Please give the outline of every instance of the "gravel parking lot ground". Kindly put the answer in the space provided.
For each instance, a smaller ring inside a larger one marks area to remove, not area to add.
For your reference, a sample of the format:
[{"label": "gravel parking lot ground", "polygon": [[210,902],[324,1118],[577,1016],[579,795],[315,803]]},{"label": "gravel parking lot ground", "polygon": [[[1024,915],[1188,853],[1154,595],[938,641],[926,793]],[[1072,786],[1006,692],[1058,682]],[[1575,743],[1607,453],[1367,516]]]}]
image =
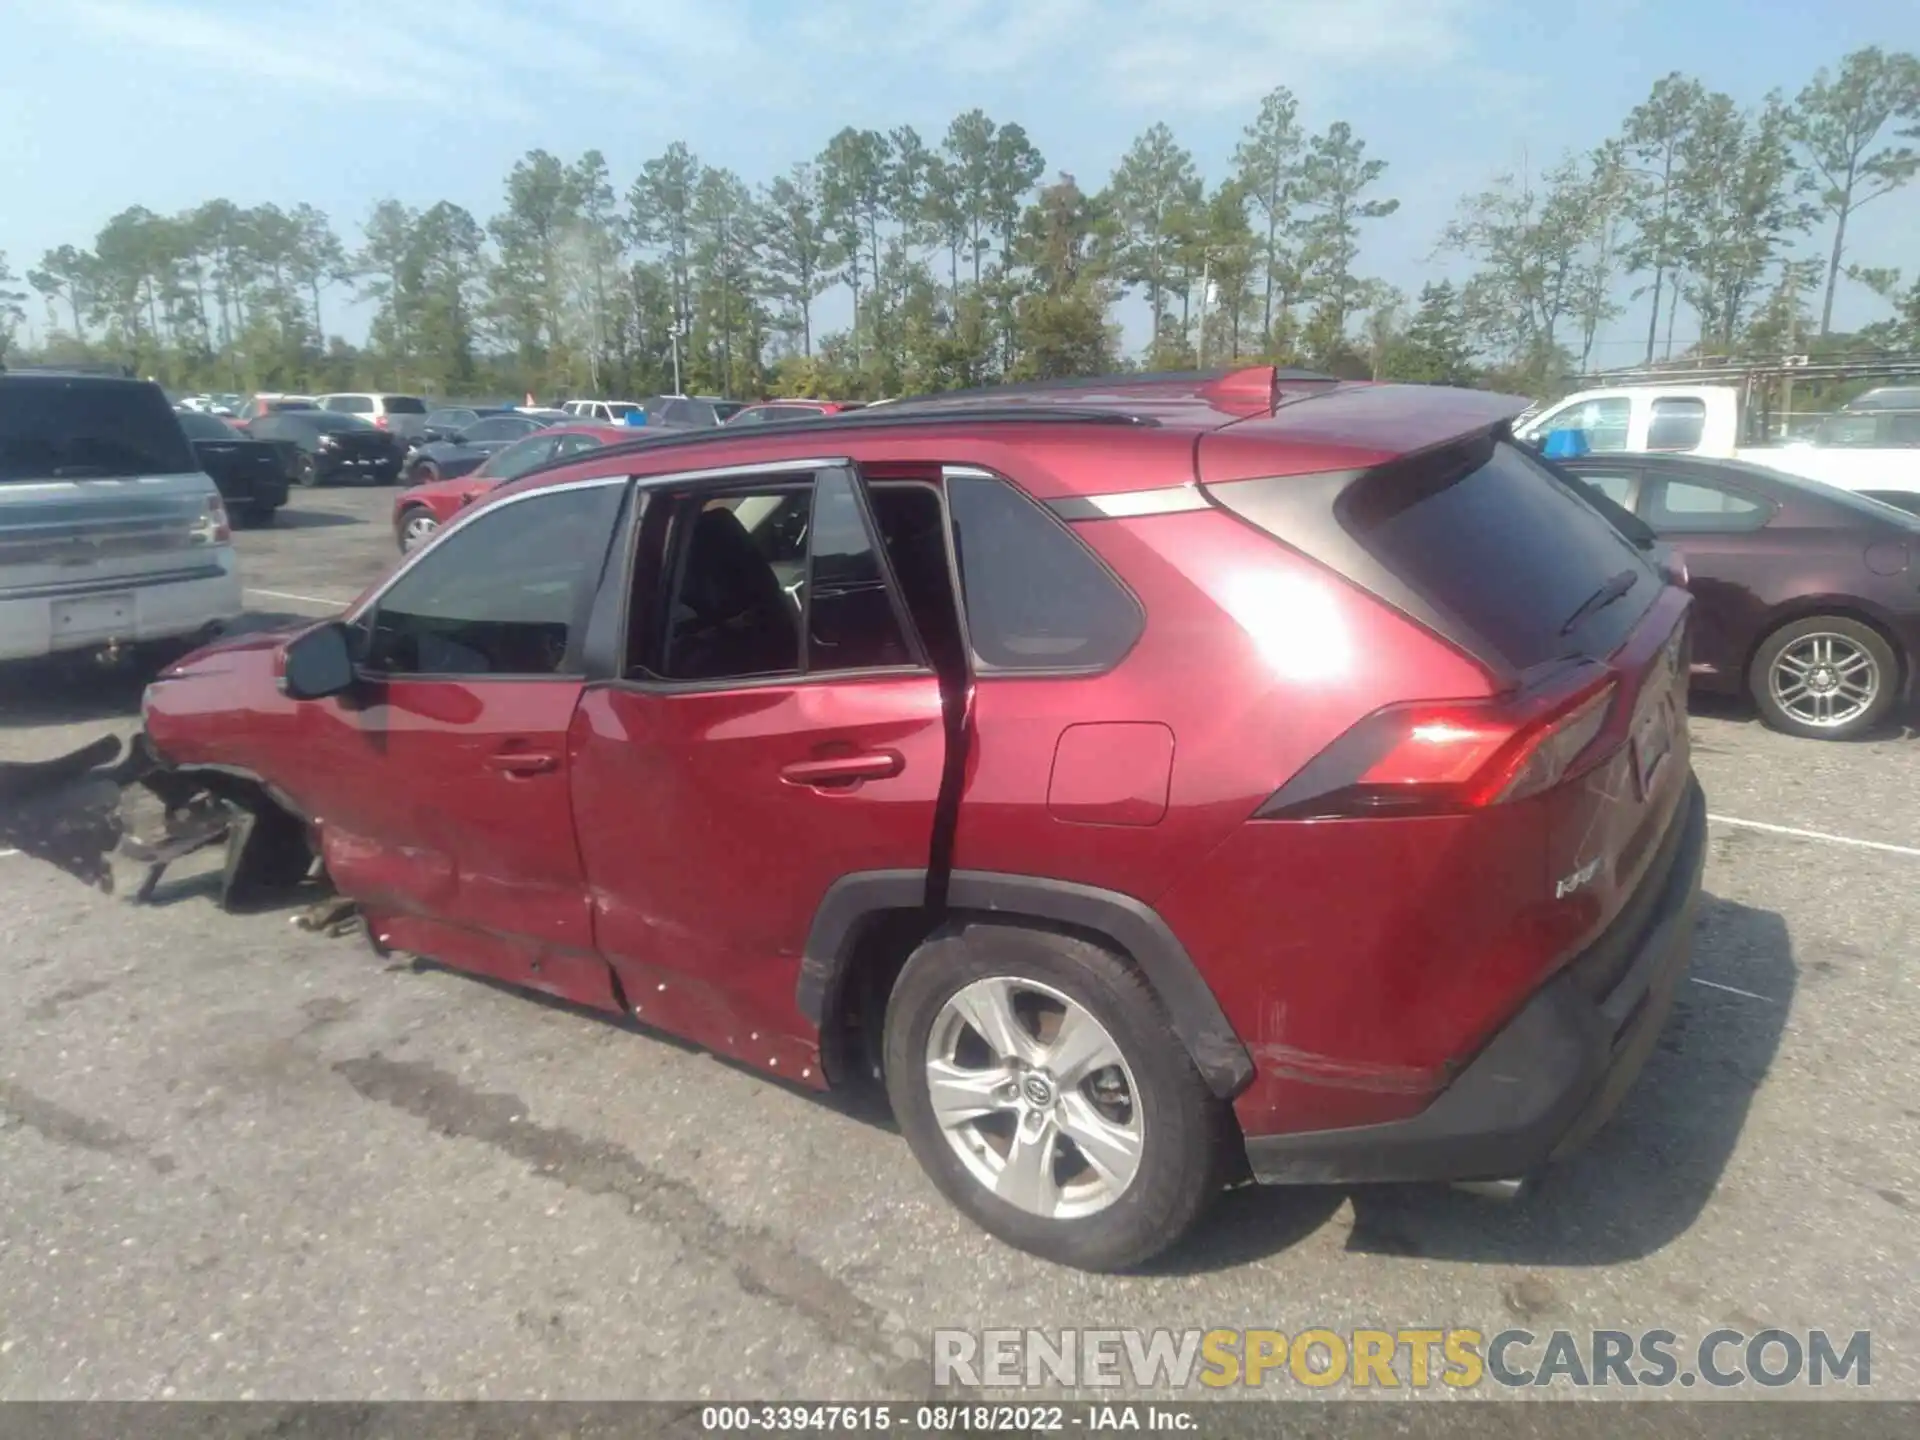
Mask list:
[{"label": "gravel parking lot ground", "polygon": [[[945,1326],[1276,1327],[1668,1328],[1693,1339],[1715,1328],[1873,1330],[1873,1393],[1919,1398],[1920,994],[1909,942],[1920,915],[1920,742],[1902,735],[1846,747],[1786,739],[1733,712],[1695,717],[1696,762],[1716,817],[1696,957],[1661,1048],[1614,1124],[1531,1195],[1509,1204],[1436,1190],[1257,1192],[1230,1195],[1204,1234],[1146,1277],[1095,1277],[1049,1267],[998,1246],[947,1208],[885,1127],[634,1029],[294,929],[287,914],[219,915],[203,875],[169,878],[151,907],[131,908],[17,854],[0,866],[0,1398],[853,1397],[925,1393],[932,1330]],[[387,491],[302,492],[277,528],[240,536],[251,603],[262,616],[314,614],[350,597],[394,559]],[[1,679],[0,759],[39,758],[132,723],[135,689],[107,677]]]}]

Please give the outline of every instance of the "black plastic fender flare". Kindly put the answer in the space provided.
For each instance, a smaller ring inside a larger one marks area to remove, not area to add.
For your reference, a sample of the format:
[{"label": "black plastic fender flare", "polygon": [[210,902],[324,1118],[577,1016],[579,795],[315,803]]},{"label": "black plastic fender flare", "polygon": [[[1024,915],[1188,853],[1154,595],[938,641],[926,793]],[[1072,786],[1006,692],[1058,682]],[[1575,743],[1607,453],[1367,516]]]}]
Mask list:
[{"label": "black plastic fender flare", "polygon": [[[1255,1074],[1251,1058],[1179,939],[1149,905],[1122,893],[1050,878],[956,869],[948,877],[944,908],[1018,923],[1022,920],[1051,922],[1100,935],[1139,966],[1167,1008],[1173,1028],[1214,1095],[1228,1100],[1246,1088]],[[928,874],[922,869],[851,873],[831,885],[814,914],[796,986],[796,1004],[807,1020],[819,1029],[833,1007],[863,921],[880,911],[921,909],[928,896]]]}]

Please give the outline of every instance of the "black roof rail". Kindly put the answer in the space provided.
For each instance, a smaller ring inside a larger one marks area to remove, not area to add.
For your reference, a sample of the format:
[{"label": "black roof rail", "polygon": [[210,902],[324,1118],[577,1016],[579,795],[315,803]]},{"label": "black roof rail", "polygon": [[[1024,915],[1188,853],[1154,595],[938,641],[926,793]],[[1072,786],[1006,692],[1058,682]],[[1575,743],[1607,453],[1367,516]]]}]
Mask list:
[{"label": "black roof rail", "polygon": [[[1186,383],[1196,389],[1261,366],[1238,365],[1215,369],[1183,371],[1126,372],[1087,377],[1071,377],[1010,383],[969,389],[927,393],[884,402],[881,408],[892,409],[904,406],[992,399],[998,397],[1058,394]],[[1338,383],[1338,377],[1301,368],[1274,367],[1275,382],[1314,383]]]},{"label": "black roof rail", "polygon": [[135,380],[139,378],[134,368],[130,365],[108,362],[87,362],[81,361],[62,364],[40,363],[9,365],[0,361],[0,374],[79,378],[101,378]]},{"label": "black roof rail", "polygon": [[[956,416],[950,410],[902,410],[896,403],[827,415],[813,414],[741,427],[723,425],[688,431],[657,431],[651,435],[641,426],[632,440],[617,441],[599,449],[549,461],[525,472],[522,478],[589,460],[669,450],[693,450],[717,444],[764,436],[832,434],[837,432],[928,427],[954,424]],[[1159,428],[1158,420],[1108,408],[1025,405],[963,407],[966,424],[1072,424],[1138,428]]]}]

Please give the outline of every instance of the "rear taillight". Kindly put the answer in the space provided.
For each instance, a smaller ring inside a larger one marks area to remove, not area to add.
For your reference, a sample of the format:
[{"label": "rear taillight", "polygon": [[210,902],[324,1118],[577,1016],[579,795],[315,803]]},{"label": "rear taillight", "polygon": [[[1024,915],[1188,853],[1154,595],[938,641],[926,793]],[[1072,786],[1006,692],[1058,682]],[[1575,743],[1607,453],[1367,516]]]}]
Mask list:
[{"label": "rear taillight", "polygon": [[1616,687],[1612,675],[1597,664],[1584,664],[1554,684],[1516,698],[1487,701],[1417,702],[1386,707],[1364,718],[1309,763],[1254,814],[1256,819],[1310,819],[1460,813],[1525,798],[1557,785],[1605,727]]},{"label": "rear taillight", "polygon": [[380,429],[385,430],[389,428],[389,422],[388,418],[385,414],[375,415],[373,423]]},{"label": "rear taillight", "polygon": [[231,528],[223,500],[216,494],[210,493],[202,499],[201,511],[191,530],[192,543],[208,545],[226,544],[231,542]]}]

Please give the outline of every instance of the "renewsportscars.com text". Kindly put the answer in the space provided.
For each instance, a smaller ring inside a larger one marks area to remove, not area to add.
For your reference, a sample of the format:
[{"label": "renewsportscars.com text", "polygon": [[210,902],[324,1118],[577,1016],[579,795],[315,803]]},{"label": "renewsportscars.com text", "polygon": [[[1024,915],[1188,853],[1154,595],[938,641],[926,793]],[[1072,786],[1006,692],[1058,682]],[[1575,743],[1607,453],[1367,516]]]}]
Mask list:
[{"label": "renewsportscars.com text", "polygon": [[1717,1329],[1691,1342],[1665,1329],[1536,1332],[1515,1328],[1490,1333],[1470,1328],[1361,1329],[1345,1332],[1316,1327],[1290,1335],[1276,1330],[935,1330],[933,1383],[978,1388],[1115,1388],[1163,1390],[1283,1387],[1397,1389],[1508,1387],[1631,1388],[1870,1386],[1871,1334],[1864,1332]]}]

